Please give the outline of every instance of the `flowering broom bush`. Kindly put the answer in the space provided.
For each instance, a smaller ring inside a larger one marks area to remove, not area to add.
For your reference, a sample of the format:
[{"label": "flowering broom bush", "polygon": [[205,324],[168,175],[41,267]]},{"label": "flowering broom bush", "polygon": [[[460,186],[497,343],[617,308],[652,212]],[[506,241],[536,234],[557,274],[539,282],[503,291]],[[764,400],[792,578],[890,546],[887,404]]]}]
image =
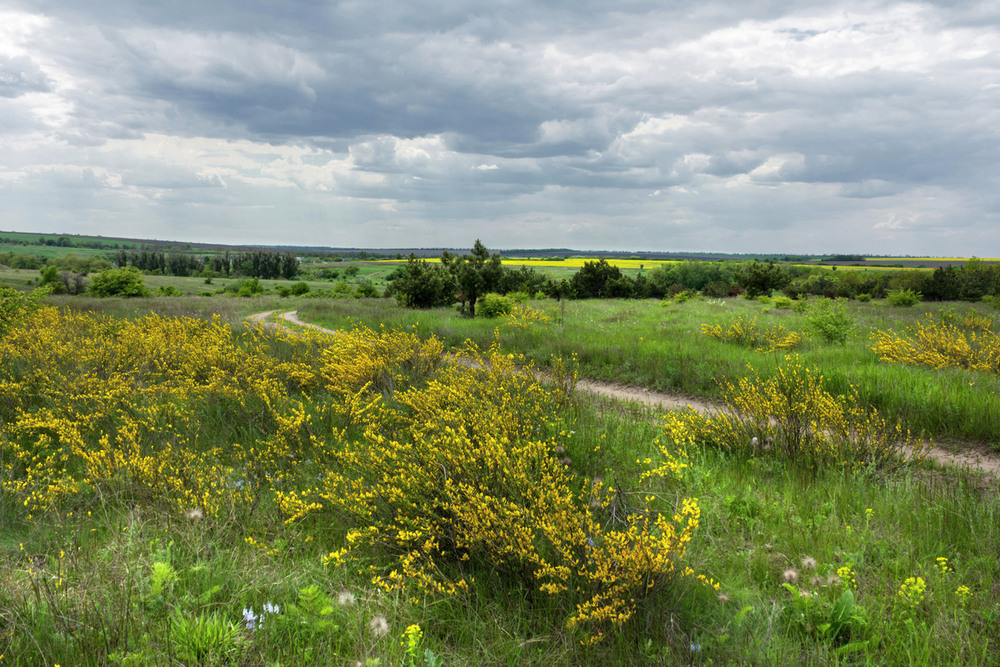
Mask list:
[{"label": "flowering broom bush", "polygon": [[[680,563],[697,527],[700,514],[696,499],[685,499],[677,511],[665,516],[644,504],[633,509],[619,526],[605,527],[597,515],[615,499],[600,481],[581,483],[555,455],[560,443],[549,419],[564,398],[565,385],[541,385],[530,370],[521,370],[522,359],[503,354],[495,347],[483,354],[469,347],[462,354],[472,362],[442,366],[425,386],[395,392],[392,404],[380,401],[363,415],[366,436],[335,453],[336,468],[315,488],[278,494],[290,522],[318,512],[351,521],[346,546],[327,555],[327,564],[338,564],[362,547],[385,549],[396,555],[392,568],[373,567],[373,581],[385,589],[414,594],[453,594],[467,590],[470,582],[456,565],[468,561],[487,563],[550,594],[568,594],[581,599],[567,625],[595,627],[591,640],[600,640],[602,626],[627,623],[643,597],[681,577],[696,576]],[[657,470],[661,476],[679,471],[683,465]],[[389,436],[385,424],[394,425]]]},{"label": "flowering broom bush", "polygon": [[896,468],[906,460],[920,460],[923,455],[922,446],[914,442],[907,431],[885,419],[875,410],[864,406],[855,389],[845,395],[834,395],[824,388],[822,375],[804,365],[798,355],[788,355],[772,377],[764,377],[751,369],[750,375],[735,382],[722,382],[726,405],[721,412],[708,416],[688,412],[674,413],[666,418],[667,431],[676,443],[707,442],[728,449],[753,455],[771,452],[808,467],[836,465],[852,469],[872,468],[882,470]]},{"label": "flowering broom bush", "polygon": [[756,317],[741,316],[731,321],[728,326],[701,324],[701,331],[706,336],[752,349],[759,353],[768,353],[778,350],[786,350],[795,348],[802,343],[802,337],[799,333],[787,330],[781,324],[771,327],[758,325]]},{"label": "flowering broom bush", "polygon": [[892,330],[880,330],[873,332],[871,348],[883,361],[929,366],[936,369],[955,367],[1000,374],[1000,336],[992,330],[992,319],[970,311],[960,322],[937,321],[931,313],[915,324],[907,333],[898,334]]},{"label": "flowering broom bush", "polygon": [[[260,507],[278,510],[289,523],[310,515],[349,523],[345,542],[329,544],[331,565],[358,554],[375,563],[372,574],[377,585],[413,595],[458,593],[468,588],[467,562],[518,579],[575,605],[567,625],[591,628],[590,639],[600,640],[602,629],[626,624],[646,596],[684,578],[708,580],[683,564],[683,557],[701,519],[697,499],[683,499],[665,510],[642,500],[623,512],[624,502],[599,482],[580,479],[555,455],[567,436],[557,434],[558,413],[573,390],[575,373],[559,364],[559,382],[544,384],[517,358],[493,348],[483,354],[470,347],[451,363],[437,339],[423,340],[411,333],[360,328],[334,336],[307,332],[293,334],[253,327],[240,333],[218,322],[154,316],[127,321],[43,308],[13,326],[0,344],[0,494],[16,502],[25,518],[90,502],[94,495],[209,520],[243,520]],[[670,478],[687,464],[678,453],[654,464],[654,474]]]}]

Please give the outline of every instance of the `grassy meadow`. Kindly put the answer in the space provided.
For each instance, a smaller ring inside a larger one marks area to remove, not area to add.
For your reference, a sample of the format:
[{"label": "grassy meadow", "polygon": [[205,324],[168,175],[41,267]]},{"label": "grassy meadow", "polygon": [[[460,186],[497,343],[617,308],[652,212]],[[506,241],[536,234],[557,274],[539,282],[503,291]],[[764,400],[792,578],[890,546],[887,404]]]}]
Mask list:
[{"label": "grassy meadow", "polygon": [[451,346],[468,339],[487,346],[498,330],[501,346],[544,366],[551,357],[576,357],[582,376],[698,397],[720,398],[720,380],[744,377],[749,366],[764,372],[772,371],[784,358],[786,351],[761,352],[710,338],[701,332],[701,325],[727,325],[737,318],[755,318],[761,328],[780,326],[802,335],[803,342],[791,351],[822,371],[831,389],[841,394],[854,385],[867,403],[900,420],[916,434],[938,440],[974,440],[1000,447],[1000,411],[996,407],[1000,389],[1000,376],[958,369],[935,369],[882,362],[870,349],[870,334],[877,330],[904,330],[928,315],[975,312],[991,318],[996,311],[983,304],[945,304],[923,303],[911,308],[892,307],[882,302],[844,302],[851,329],[845,344],[826,342],[809,324],[809,313],[774,307],[773,303],[739,299],[693,299],[683,303],[648,301],[596,300],[531,302],[535,308],[547,314],[548,323],[525,327],[489,320],[457,318],[451,308],[419,311],[403,309],[386,300],[327,301],[305,300],[296,305],[302,319],[332,328],[343,328],[358,324],[415,329],[423,335],[436,335]]},{"label": "grassy meadow", "polygon": [[[929,438],[996,442],[998,377],[988,372],[888,364],[869,350],[871,331],[907,328],[929,312],[941,319],[994,315],[983,304],[897,308],[876,302],[843,304],[851,326],[845,343],[826,341],[804,313],[759,300],[529,302],[532,311],[494,320],[463,320],[451,309],[407,311],[384,299],[240,298],[216,295],[127,299],[49,297],[41,310],[6,308],[0,358],[0,665],[720,665],[728,664],[1000,665],[1000,502],[995,481],[969,473],[872,457],[873,450],[898,451],[894,434],[872,420],[871,408]],[[719,380],[754,379],[743,398],[786,390],[793,399],[776,421],[713,423],[586,395],[573,388],[578,375],[727,401],[737,398]],[[764,331],[798,334],[795,347],[762,352],[704,335],[702,325],[727,327],[742,317]],[[247,315],[268,310],[298,310],[301,319],[348,332],[341,336],[285,332],[246,324]],[[534,362],[554,379],[545,384],[518,369]],[[795,370],[784,355],[790,351],[823,375]],[[480,363],[453,364],[455,348]],[[192,295],[194,278],[176,286]]]}]

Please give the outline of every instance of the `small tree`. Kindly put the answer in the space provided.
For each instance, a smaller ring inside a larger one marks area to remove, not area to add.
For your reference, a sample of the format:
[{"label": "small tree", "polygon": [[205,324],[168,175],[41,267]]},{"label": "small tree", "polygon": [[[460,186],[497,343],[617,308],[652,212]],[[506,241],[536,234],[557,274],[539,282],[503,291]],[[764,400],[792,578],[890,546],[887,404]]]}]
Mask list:
[{"label": "small tree", "polygon": [[468,317],[475,317],[476,304],[480,296],[488,292],[494,292],[499,289],[503,272],[500,255],[496,253],[491,254],[478,238],[469,255],[457,257],[445,251],[442,255],[441,262],[450,272],[454,278],[458,289],[458,298],[461,303],[463,315],[465,311],[465,304],[469,304]]},{"label": "small tree", "polygon": [[444,305],[448,305],[454,301],[455,287],[454,278],[448,270],[441,266],[431,265],[411,254],[406,265],[400,268],[395,272],[391,286],[392,292],[401,306],[416,308],[427,308]]},{"label": "small tree", "polygon": [[110,269],[103,271],[92,278],[88,291],[92,294],[99,297],[110,297],[114,296],[127,297],[143,297],[150,296],[150,291],[144,286],[142,274],[139,270],[130,266],[114,269]]},{"label": "small tree", "polygon": [[735,279],[737,283],[746,290],[746,296],[751,298],[762,295],[769,295],[774,290],[779,290],[785,287],[793,278],[787,270],[771,261],[764,263],[755,260],[743,266],[736,272]]}]

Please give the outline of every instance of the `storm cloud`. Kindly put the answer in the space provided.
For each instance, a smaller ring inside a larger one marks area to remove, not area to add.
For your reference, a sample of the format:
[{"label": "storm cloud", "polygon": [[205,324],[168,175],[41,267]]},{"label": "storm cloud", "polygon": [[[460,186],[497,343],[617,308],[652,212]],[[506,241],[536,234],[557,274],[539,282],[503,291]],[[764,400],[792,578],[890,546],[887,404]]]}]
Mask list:
[{"label": "storm cloud", "polygon": [[753,252],[847,252],[1000,256],[1000,12],[993,3],[711,1],[703,3],[621,2],[319,2],[276,3],[259,0],[160,3],[43,1],[0,4],[0,224],[8,229],[243,243],[355,246],[467,246],[478,237],[491,247],[548,247]]}]

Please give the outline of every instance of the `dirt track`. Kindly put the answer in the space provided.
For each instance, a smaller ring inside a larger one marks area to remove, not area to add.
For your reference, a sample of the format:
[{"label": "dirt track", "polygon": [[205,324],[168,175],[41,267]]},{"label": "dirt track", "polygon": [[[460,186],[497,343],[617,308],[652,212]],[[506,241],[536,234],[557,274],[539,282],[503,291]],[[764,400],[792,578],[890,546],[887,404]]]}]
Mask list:
[{"label": "dirt track", "polygon": [[[688,408],[704,413],[720,410],[720,405],[679,395],[653,391],[638,386],[622,385],[590,379],[580,379],[576,385],[578,390],[587,393],[623,401],[633,402],[667,411]],[[969,443],[960,449],[954,450],[944,449],[938,446],[931,446],[927,456],[940,464],[980,471],[994,480],[1000,479],[1000,454],[991,451],[987,446]],[[336,331],[301,321],[297,316],[297,311],[282,312],[280,318],[289,323],[327,333],[336,334]],[[278,311],[269,311],[252,315],[247,320],[265,325],[277,327],[281,324],[267,322],[268,318]]]}]

